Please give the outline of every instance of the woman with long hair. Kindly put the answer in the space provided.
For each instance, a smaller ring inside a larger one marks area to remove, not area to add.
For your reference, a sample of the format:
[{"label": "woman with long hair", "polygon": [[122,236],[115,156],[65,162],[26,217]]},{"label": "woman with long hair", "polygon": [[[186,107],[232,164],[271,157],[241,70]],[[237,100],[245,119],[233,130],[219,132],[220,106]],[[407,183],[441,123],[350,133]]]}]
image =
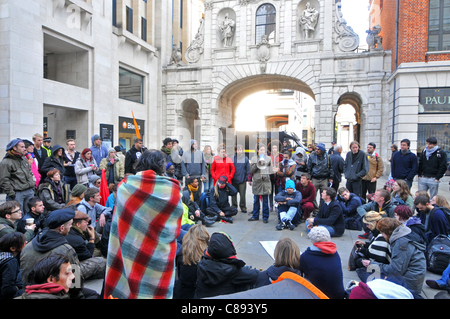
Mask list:
[{"label": "woman with long hair", "polygon": [[394,183],[393,188],[392,197],[398,200],[400,199],[401,200],[400,204],[404,204],[411,208],[413,211],[414,207],[414,201],[410,192],[409,186],[408,186],[407,182],[401,179],[397,179]]}]

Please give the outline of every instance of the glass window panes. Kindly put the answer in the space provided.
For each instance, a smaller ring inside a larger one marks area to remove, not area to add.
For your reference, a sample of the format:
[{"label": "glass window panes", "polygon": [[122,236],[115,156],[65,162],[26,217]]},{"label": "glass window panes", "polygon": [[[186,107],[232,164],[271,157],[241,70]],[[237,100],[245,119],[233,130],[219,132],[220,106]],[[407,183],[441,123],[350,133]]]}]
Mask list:
[{"label": "glass window panes", "polygon": [[276,10],[274,6],[270,4],[263,4],[257,9],[256,16],[256,40],[255,38],[256,43],[259,43],[263,34],[269,36],[270,42],[275,42],[275,38],[276,20]]},{"label": "glass window panes", "polygon": [[119,68],[119,98],[128,100],[140,103],[143,103],[143,93],[144,77],[134,73],[122,68]]},{"label": "glass window panes", "polygon": [[428,41],[428,51],[438,51],[449,50],[450,46],[450,0],[429,0],[429,27],[428,32],[429,36]]}]

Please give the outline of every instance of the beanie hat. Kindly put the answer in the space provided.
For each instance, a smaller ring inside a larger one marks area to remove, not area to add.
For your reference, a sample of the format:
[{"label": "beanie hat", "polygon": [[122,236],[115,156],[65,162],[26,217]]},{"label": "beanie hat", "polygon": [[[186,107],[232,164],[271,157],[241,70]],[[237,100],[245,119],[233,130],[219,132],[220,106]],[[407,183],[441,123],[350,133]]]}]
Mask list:
[{"label": "beanie hat", "polygon": [[22,140],[18,138],[17,138],[13,140],[8,143],[6,147],[6,151],[8,151],[12,149],[14,148],[12,147],[14,147],[21,142],[22,142]]},{"label": "beanie hat", "polygon": [[313,227],[309,233],[308,235],[312,243],[320,242],[324,242],[331,241],[331,237],[329,232],[326,228],[322,226],[317,226],[319,227]]},{"label": "beanie hat", "polygon": [[174,164],[170,162],[169,164],[168,162],[165,168],[166,172],[173,164],[174,166]]},{"label": "beanie hat", "polygon": [[293,182],[290,178],[288,181],[287,179],[285,186],[285,190],[288,190],[286,189],[291,188],[295,190],[295,185],[294,180]]},{"label": "beanie hat", "polygon": [[89,178],[89,182],[93,184],[99,179],[101,178],[101,177],[95,174],[91,175]]},{"label": "beanie hat", "polygon": [[71,195],[75,197],[79,197],[82,194],[87,190],[87,187],[81,184],[76,184],[72,190]]},{"label": "beanie hat", "polygon": [[108,147],[107,153],[108,151],[108,155],[112,152],[116,152],[115,148],[110,147],[109,149]]}]

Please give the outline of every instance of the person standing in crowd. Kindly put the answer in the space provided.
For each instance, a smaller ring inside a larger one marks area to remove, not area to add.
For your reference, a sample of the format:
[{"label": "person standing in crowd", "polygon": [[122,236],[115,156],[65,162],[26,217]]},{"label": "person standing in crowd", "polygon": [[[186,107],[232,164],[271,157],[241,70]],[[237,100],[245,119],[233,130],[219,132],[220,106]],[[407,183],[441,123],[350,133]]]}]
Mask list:
[{"label": "person standing in crowd", "polygon": [[27,204],[28,200],[34,197],[36,187],[33,174],[30,165],[24,156],[27,154],[24,142],[20,139],[13,139],[6,147],[6,155],[0,163],[0,187],[7,196],[5,200],[15,200],[19,202],[20,208],[25,214],[29,212]]},{"label": "person standing in crowd", "polygon": [[41,179],[41,176],[39,172],[38,163],[37,159],[35,158],[34,151],[34,145],[31,141],[27,140],[24,139],[23,141],[25,145],[27,152],[26,156],[25,156],[29,163],[35,180],[36,187],[38,187]]},{"label": "person standing in crowd", "polygon": [[444,175],[447,169],[447,156],[446,152],[441,149],[437,144],[437,139],[434,137],[429,137],[426,141],[426,147],[421,153],[419,158],[418,171],[418,190],[430,191],[430,198],[432,198],[438,194],[439,184],[440,180]]},{"label": "person standing in crowd", "polygon": [[184,152],[177,139],[173,139],[172,142],[172,146],[171,157],[175,170],[175,178],[179,181],[182,186],[183,184],[183,176],[181,172],[181,158]]},{"label": "person standing in crowd", "polygon": [[[106,273],[104,291],[104,298],[134,299],[149,298],[157,299],[166,298],[172,298],[175,279],[175,258],[177,250],[177,238],[181,230],[181,218],[183,214],[182,194],[181,187],[178,181],[163,176],[166,163],[164,155],[160,150],[147,150],[141,156],[136,167],[136,174],[127,176],[117,190],[116,209],[112,220],[108,249]],[[144,201],[140,194],[146,193]]]},{"label": "person standing in crowd", "polygon": [[[303,276],[304,277],[331,299],[344,299],[346,293],[343,284],[343,274],[341,260],[335,243],[331,242],[331,237],[327,227],[320,226],[318,227],[313,227],[308,234],[312,244],[300,256],[300,265],[299,269]],[[330,189],[334,191],[331,187]]]},{"label": "person standing in crowd", "polygon": [[362,180],[364,176],[368,173],[369,169],[369,163],[367,158],[364,152],[360,150],[360,146],[358,142],[354,141],[350,143],[351,152],[348,152],[344,164],[344,174],[347,181],[346,186],[348,190],[358,196],[362,197]]},{"label": "person standing in crowd", "polygon": [[269,213],[268,196],[271,192],[271,186],[270,175],[272,172],[272,162],[270,157],[266,155],[266,148],[264,144],[258,142],[256,149],[258,155],[255,155],[251,160],[251,165],[250,172],[252,175],[252,180],[253,206],[252,217],[247,221],[255,221],[259,220],[260,208],[260,196],[262,197],[263,209],[262,215],[264,223],[268,223]]},{"label": "person standing in crowd", "polygon": [[108,185],[117,183],[123,179],[125,174],[124,163],[119,160],[119,157],[116,156],[116,152],[114,148],[108,148],[108,157],[104,158],[100,163],[99,170],[101,171],[105,168],[105,174],[106,180]]},{"label": "person standing in crowd", "polygon": [[339,186],[341,182],[342,176],[344,172],[344,160],[342,156],[341,157],[342,151],[342,147],[340,144],[336,144],[334,147],[335,150],[333,152],[330,156],[331,166],[332,164],[332,169],[334,174],[333,178],[332,187],[333,188],[338,192]]},{"label": "person standing in crowd", "polygon": [[366,154],[368,159],[369,167],[368,173],[363,177],[362,182],[362,190],[361,197],[366,200],[366,193],[371,194],[375,193],[377,184],[377,180],[383,175],[384,168],[384,164],[382,158],[375,152],[376,148],[376,144],[372,142],[367,145],[367,152]]},{"label": "person standing in crowd", "polygon": [[[235,187],[239,194],[239,206],[242,213],[247,213],[246,198],[247,181],[248,175],[250,171],[250,164],[249,159],[245,156],[244,151],[244,147],[241,145],[236,145],[236,153],[233,158],[234,168],[235,166],[235,171],[234,175],[232,179],[232,183],[233,187]],[[232,206],[236,208],[238,207],[237,194],[232,197]]]},{"label": "person standing in crowd", "polygon": [[33,152],[38,162],[38,169],[40,170],[45,160],[48,156],[47,157],[47,152],[43,147],[43,136],[39,133],[35,133],[32,138],[34,143],[34,150]]},{"label": "person standing in crowd", "polygon": [[184,151],[183,155],[181,159],[181,167],[182,175],[186,178],[194,177],[199,179],[199,184],[198,191],[200,195],[202,192],[202,183],[200,183],[200,179],[204,183],[206,174],[205,165],[205,160],[202,151],[198,150],[198,146],[197,141],[192,139],[189,144],[190,144],[189,150]]},{"label": "person standing in crowd", "polygon": [[216,216],[216,220],[222,220],[226,222],[233,223],[232,215],[233,216],[237,215],[237,208],[230,206],[229,201],[229,196],[233,196],[237,194],[237,190],[228,182],[228,178],[222,174],[219,178],[216,184],[210,191],[210,206],[207,208],[205,213],[209,216]]},{"label": "person standing in crowd", "polygon": [[[137,164],[136,164],[138,160],[143,153],[145,151],[143,147],[143,143],[142,139],[135,138],[137,139],[134,140],[134,144],[132,148],[126,153],[125,158],[124,168],[125,170],[125,175],[134,175],[136,172],[135,168]],[[170,145],[171,147],[171,143],[170,141]]]},{"label": "person standing in crowd", "polygon": [[418,160],[416,155],[410,151],[410,140],[406,139],[402,139],[400,146],[400,151],[393,154],[391,161],[391,172],[393,180],[401,179],[405,180],[410,188],[411,188],[414,178],[417,173],[418,167]]},{"label": "person standing in crowd", "polygon": [[65,183],[69,185],[71,190],[74,188],[77,183],[77,178],[75,172],[75,164],[81,153],[75,150],[76,146],[75,140],[69,138],[66,142],[66,146],[67,148],[63,154],[64,160],[65,165],[64,178]]},{"label": "person standing in crowd", "polygon": [[302,174],[307,172],[307,167],[308,157],[305,150],[301,147],[297,147],[293,156],[292,155],[292,159],[296,164],[295,182],[299,182],[301,178]]},{"label": "person standing in crowd", "polygon": [[[319,142],[314,150],[316,151],[311,153],[308,163],[308,172],[312,178],[312,182],[316,191],[316,198],[317,196],[317,192],[320,191],[320,193],[332,183],[333,183],[334,175],[331,164],[331,160],[328,155],[325,151],[325,144]],[[315,209],[318,209],[318,205],[315,197],[314,205]]]},{"label": "person standing in crowd", "polygon": [[329,148],[328,153],[330,155],[334,154],[336,150],[335,151],[336,141],[332,141],[331,143],[331,147]]},{"label": "person standing in crowd", "polygon": [[51,143],[52,138],[50,137],[46,137],[44,138],[43,139],[43,145],[42,147],[47,154],[47,157],[50,157],[52,152],[51,151],[52,148]]},{"label": "person standing in crowd", "polygon": [[310,231],[313,227],[317,226],[321,226],[325,227],[328,231],[331,237],[339,237],[343,235],[345,231],[344,216],[340,205],[337,200],[335,200],[337,193],[333,188],[329,187],[322,191],[321,196],[323,200],[321,203],[319,211],[317,215],[313,218],[310,217],[306,222],[307,230]]},{"label": "person standing in crowd", "polygon": [[69,186],[61,180],[61,174],[58,169],[52,168],[47,172],[47,176],[43,183],[39,186],[38,191],[38,197],[42,200],[45,207],[44,215],[48,215],[49,212],[63,208],[69,201],[70,193]]},{"label": "person standing in crowd", "polygon": [[166,163],[173,163],[171,155],[172,154],[173,140],[169,137],[168,137],[163,140],[163,145],[161,148],[161,152],[165,155],[165,159]]},{"label": "person standing in crowd", "polygon": [[295,181],[295,177],[297,165],[295,161],[291,159],[291,152],[289,151],[284,151],[283,154],[283,159],[284,160],[279,163],[279,168],[277,172],[277,193],[282,191],[285,187],[286,180],[290,180]]},{"label": "person standing in crowd", "polygon": [[224,144],[220,144],[218,148],[218,155],[214,157],[214,160],[211,166],[211,174],[213,178],[215,185],[220,176],[226,176],[229,182],[231,181],[235,173],[235,167],[232,160],[226,153],[226,148]]},{"label": "person standing in crowd", "polygon": [[102,146],[102,141],[101,137],[97,134],[96,134],[91,137],[92,145],[90,148],[92,152],[92,156],[95,160],[98,166],[102,159],[107,157],[108,156],[107,147],[103,145]]},{"label": "person standing in crowd", "polygon": [[57,145],[53,146],[51,156],[47,158],[46,159],[41,169],[42,175],[43,177],[46,176],[49,171],[54,168],[59,169],[57,170],[61,173],[61,177],[62,181],[64,179],[65,167],[68,164],[64,162],[64,148],[57,144]]},{"label": "person standing in crowd", "polygon": [[300,182],[296,184],[296,189],[301,193],[302,197],[301,203],[302,217],[301,222],[303,222],[310,217],[311,214],[314,210],[314,201],[316,196],[316,192],[314,186],[311,181],[310,175],[307,173],[303,173],[301,177]]},{"label": "person standing in crowd", "polygon": [[89,186],[89,178],[97,172],[98,168],[98,164],[92,156],[92,152],[89,148],[85,148],[81,153],[80,157],[77,160],[75,164],[75,171],[77,178],[77,182],[82,185]]},{"label": "person standing in crowd", "polygon": [[[17,230],[18,223],[21,219],[23,215],[18,202],[13,200],[11,200],[4,203],[0,204],[0,238],[4,236]],[[25,226],[25,231],[24,233],[27,241],[30,241],[34,236],[34,232],[36,225]]]},{"label": "person standing in crowd", "polygon": [[207,190],[211,189],[214,185],[213,180],[211,173],[211,166],[213,162],[214,158],[214,154],[210,145],[205,145],[205,146],[203,150],[203,154],[205,162],[205,178],[203,183],[204,185],[204,189]]},{"label": "person standing in crowd", "polygon": [[274,204],[274,196],[278,193],[278,188],[277,184],[278,182],[278,178],[277,173],[279,169],[279,163],[283,161],[283,154],[279,152],[281,145],[280,141],[278,139],[274,139],[269,143],[269,147],[270,153],[269,155],[272,161],[272,171],[270,174],[271,187],[271,191],[269,195],[269,200],[270,212],[273,212]]}]

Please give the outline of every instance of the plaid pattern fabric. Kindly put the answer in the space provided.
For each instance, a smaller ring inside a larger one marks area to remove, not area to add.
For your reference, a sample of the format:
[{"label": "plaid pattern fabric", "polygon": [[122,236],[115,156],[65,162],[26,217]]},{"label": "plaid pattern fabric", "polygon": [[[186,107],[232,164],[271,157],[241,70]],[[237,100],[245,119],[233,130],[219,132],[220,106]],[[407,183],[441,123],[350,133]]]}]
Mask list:
[{"label": "plaid pattern fabric", "polygon": [[175,275],[174,264],[177,246],[176,240],[180,233],[181,222],[183,211],[181,196],[181,188],[179,182],[170,178],[156,175],[153,171],[149,170],[126,177],[117,189],[116,204],[116,210],[113,217],[109,242],[105,283],[105,298],[112,297],[122,299],[153,298],[172,298]]}]

